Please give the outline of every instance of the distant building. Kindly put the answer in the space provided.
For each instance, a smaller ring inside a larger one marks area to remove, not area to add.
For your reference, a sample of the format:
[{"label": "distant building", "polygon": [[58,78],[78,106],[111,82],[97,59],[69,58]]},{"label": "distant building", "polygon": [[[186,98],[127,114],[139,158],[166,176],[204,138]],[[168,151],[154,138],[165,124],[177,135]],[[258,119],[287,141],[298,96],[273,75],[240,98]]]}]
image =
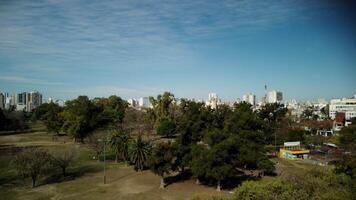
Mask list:
[{"label": "distant building", "polygon": [[300,141],[295,141],[297,142],[285,142],[283,148],[280,148],[279,157],[292,160],[300,160],[307,159],[310,152],[310,151],[305,149],[301,147]]},{"label": "distant building", "polygon": [[149,97],[142,97],[140,98],[139,98],[138,102],[138,106],[141,108],[150,108],[152,106],[150,102]]},{"label": "distant building", "polygon": [[0,109],[4,110],[5,108],[5,104],[6,98],[4,94],[0,92]]},{"label": "distant building", "polygon": [[215,93],[209,93],[208,96],[208,101],[206,101],[206,106],[210,106],[212,109],[216,109],[217,107],[221,102],[221,100],[219,99],[217,94]]},{"label": "distant building", "polygon": [[243,95],[243,101],[250,104],[254,106],[256,105],[256,96],[254,94],[250,93]]},{"label": "distant building", "polygon": [[329,116],[331,119],[335,119],[336,117],[336,113],[341,113],[339,112],[345,113],[345,119],[346,121],[350,121],[352,117],[353,118],[356,117],[356,98],[343,98],[341,99],[333,99],[330,101],[329,112]]},{"label": "distant building", "polygon": [[283,96],[282,92],[274,90],[269,92],[268,91],[267,99],[267,103],[281,103],[282,99],[283,101]]},{"label": "distant building", "polygon": [[27,100],[26,95],[27,97],[27,93],[25,92],[21,92],[23,93],[18,93],[15,97],[15,104],[18,105],[18,104],[22,105],[26,105]]},{"label": "distant building", "polygon": [[138,107],[138,100],[134,99],[128,99],[127,102],[128,102],[130,107],[135,107],[133,108]]},{"label": "distant building", "polygon": [[32,110],[36,108],[42,104],[42,94],[36,91],[32,91],[32,92],[26,94],[26,110],[27,112],[31,112]]}]

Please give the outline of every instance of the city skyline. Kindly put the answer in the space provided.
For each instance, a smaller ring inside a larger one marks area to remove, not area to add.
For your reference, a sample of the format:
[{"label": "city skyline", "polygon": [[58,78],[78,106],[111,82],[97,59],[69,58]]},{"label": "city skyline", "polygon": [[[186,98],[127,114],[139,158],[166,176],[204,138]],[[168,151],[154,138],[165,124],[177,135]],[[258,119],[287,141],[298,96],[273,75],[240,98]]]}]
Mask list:
[{"label": "city skyline", "polygon": [[208,93],[215,92],[224,100],[234,100],[249,92],[257,95],[256,102],[265,94],[265,83],[269,91],[275,89],[283,92],[284,99],[313,100],[320,98],[328,99],[352,96],[356,93],[356,66],[356,48],[354,7],[333,2],[313,1],[263,2],[259,1],[239,2],[226,1],[219,3],[212,1],[184,1],[165,3],[108,2],[84,3],[80,1],[47,1],[35,2],[19,1],[15,3],[4,1],[0,2],[0,25],[5,28],[0,29],[0,90],[10,92],[39,90],[47,97],[62,99],[72,99],[79,95],[99,96],[119,95],[126,99],[147,96],[154,96],[168,90],[178,97],[206,99]]}]

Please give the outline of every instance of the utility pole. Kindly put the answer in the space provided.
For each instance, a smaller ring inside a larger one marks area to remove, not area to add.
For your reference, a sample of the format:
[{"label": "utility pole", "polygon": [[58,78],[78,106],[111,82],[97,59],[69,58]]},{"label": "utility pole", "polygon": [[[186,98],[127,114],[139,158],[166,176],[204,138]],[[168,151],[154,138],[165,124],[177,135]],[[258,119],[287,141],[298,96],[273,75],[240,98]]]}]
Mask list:
[{"label": "utility pole", "polygon": [[106,184],[106,140],[104,140],[104,184]]},{"label": "utility pole", "polygon": [[105,185],[106,183],[106,140],[104,139],[105,140],[101,139],[98,139],[98,142],[103,142],[104,144],[104,176],[103,179]]}]

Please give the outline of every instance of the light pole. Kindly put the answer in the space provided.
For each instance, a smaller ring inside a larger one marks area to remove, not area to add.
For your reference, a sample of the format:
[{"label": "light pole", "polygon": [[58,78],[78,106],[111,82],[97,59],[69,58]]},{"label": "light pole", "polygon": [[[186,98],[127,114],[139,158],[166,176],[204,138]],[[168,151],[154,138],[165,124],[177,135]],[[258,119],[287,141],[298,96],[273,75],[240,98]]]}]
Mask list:
[{"label": "light pole", "polygon": [[103,178],[104,184],[106,184],[106,140],[100,139],[98,139],[98,142],[103,142],[104,144],[104,178],[103,176],[104,180]]}]

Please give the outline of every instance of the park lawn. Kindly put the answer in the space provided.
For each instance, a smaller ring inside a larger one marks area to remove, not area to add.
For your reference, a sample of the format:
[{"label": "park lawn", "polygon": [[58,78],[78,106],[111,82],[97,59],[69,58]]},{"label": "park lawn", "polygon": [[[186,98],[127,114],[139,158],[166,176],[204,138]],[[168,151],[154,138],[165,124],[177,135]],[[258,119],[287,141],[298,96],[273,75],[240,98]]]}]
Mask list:
[{"label": "park lawn", "polygon": [[[132,167],[119,163],[109,162],[107,165],[107,184],[103,184],[103,163],[91,159],[93,154],[91,150],[85,145],[81,144],[74,144],[70,138],[63,136],[53,141],[52,135],[42,131],[12,135],[4,135],[0,136],[0,195],[1,199],[24,199],[28,200],[47,199],[74,199],[78,200],[83,199],[132,199],[136,200],[145,199],[159,200],[172,199],[186,199],[198,196],[210,199],[214,196],[229,196],[228,191],[217,192],[214,187],[210,187],[201,185],[196,185],[194,180],[190,180],[174,183],[169,185],[164,189],[159,189],[160,178],[149,171],[138,172],[134,171]],[[70,147],[74,147],[78,153],[76,161],[68,170],[68,176],[64,178],[60,176],[60,171],[54,171],[52,176],[40,178],[37,187],[31,188],[29,179],[25,182],[21,179],[11,167],[11,159],[23,148],[37,146],[52,151],[58,148]]]}]

